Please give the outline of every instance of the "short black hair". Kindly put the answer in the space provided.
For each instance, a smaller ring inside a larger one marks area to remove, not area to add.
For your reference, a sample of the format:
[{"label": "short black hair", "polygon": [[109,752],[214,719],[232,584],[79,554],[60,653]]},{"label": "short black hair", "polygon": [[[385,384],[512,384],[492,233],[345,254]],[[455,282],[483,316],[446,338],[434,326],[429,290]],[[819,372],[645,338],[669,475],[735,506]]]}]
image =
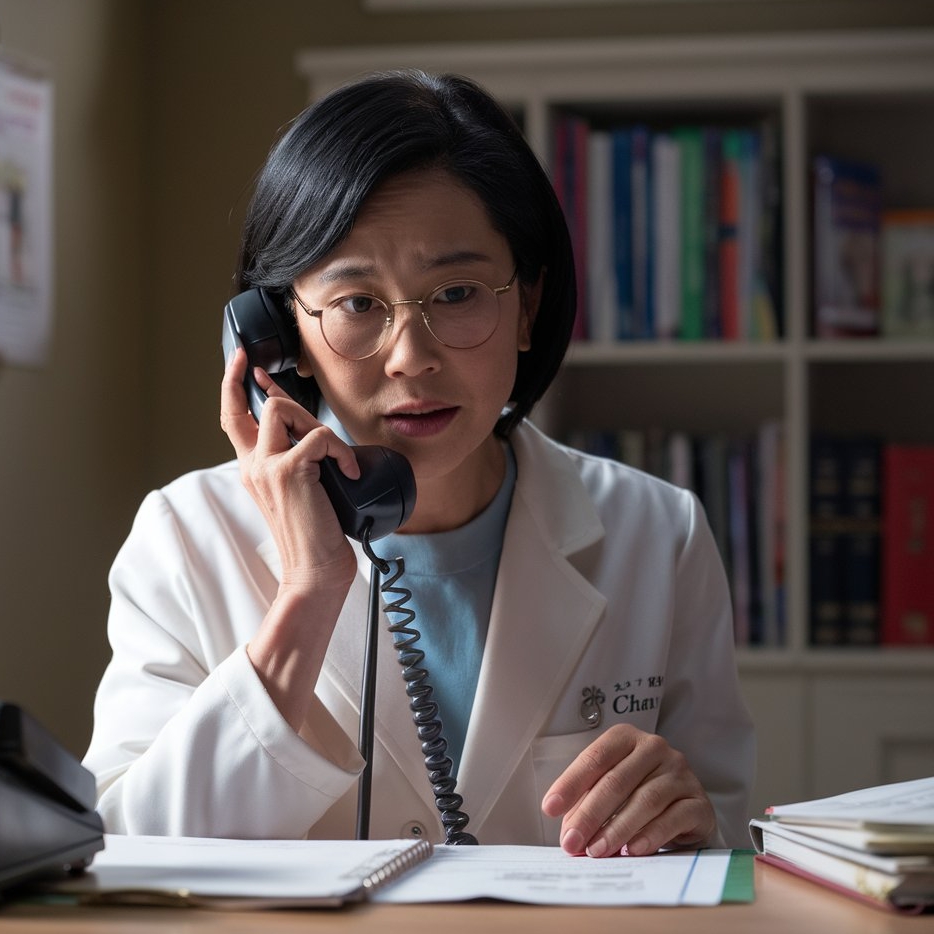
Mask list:
[{"label": "short black hair", "polygon": [[[258,177],[244,224],[237,278],[238,291],[259,286],[288,295],[293,282],[346,238],[362,205],[377,186],[400,173],[419,168],[442,168],[477,195],[485,206],[492,224],[509,242],[521,282],[532,286],[542,277],[541,299],[531,337],[531,350],[520,352],[510,411],[498,420],[497,431],[504,436],[531,411],[557,374],[570,340],[576,308],[576,286],[571,242],[565,218],[548,177],[509,112],[473,80],[457,75],[431,75],[415,69],[375,73],[331,92],[298,115],[274,145]],[[306,398],[316,409],[321,394],[312,379]]]}]

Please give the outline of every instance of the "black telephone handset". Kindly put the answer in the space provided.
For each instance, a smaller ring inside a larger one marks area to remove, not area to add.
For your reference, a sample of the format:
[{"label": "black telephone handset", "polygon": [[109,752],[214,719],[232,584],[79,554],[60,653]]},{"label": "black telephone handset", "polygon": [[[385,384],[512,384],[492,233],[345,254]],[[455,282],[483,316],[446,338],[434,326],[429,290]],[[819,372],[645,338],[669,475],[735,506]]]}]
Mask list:
[{"label": "black telephone handset", "polygon": [[[350,537],[362,542],[365,534],[373,541],[392,533],[410,517],[415,501],[415,484],[411,466],[402,454],[385,447],[370,444],[353,448],[362,474],[358,480],[347,478],[330,457],[321,462],[321,482],[330,499],[342,529]],[[250,410],[258,421],[267,397],[254,378],[252,371],[257,365],[272,375],[296,368],[299,356],[299,338],[292,315],[282,306],[282,298],[264,289],[254,288],[237,295],[225,306],[222,344],[226,359],[237,347],[245,347],[249,363],[244,383]]]}]

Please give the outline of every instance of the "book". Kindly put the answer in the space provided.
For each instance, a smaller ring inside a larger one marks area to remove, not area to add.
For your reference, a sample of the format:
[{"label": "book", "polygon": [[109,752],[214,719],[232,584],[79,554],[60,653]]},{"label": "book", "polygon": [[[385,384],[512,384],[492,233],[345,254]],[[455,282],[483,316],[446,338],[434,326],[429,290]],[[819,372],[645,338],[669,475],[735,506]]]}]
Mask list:
[{"label": "book", "polygon": [[624,127],[612,130],[613,249],[617,307],[616,337],[623,340],[635,337],[634,280],[634,237],[632,211],[633,201],[632,152],[633,134],[630,128]]},{"label": "book", "polygon": [[934,338],[934,209],[885,211],[882,216],[882,335],[887,338]]},{"label": "book", "polygon": [[[681,310],[680,337],[685,340],[699,340],[704,337],[706,256],[705,204],[705,147],[702,127],[692,125],[679,127],[673,133],[680,155],[680,283],[680,304]],[[658,283],[656,289],[657,295],[663,284]]]},{"label": "book", "polygon": [[881,642],[892,645],[934,645],[934,588],[930,585],[934,577],[934,445],[907,445],[891,444],[886,446],[883,457],[883,490],[884,512],[882,532],[884,546],[882,559]]},{"label": "book", "polygon": [[683,334],[685,308],[682,303],[683,258],[681,254],[682,216],[681,204],[683,153],[676,134],[655,133],[651,140],[652,176],[655,181],[651,191],[653,217],[651,254],[653,279],[655,284],[654,335],[656,339],[671,339]]},{"label": "book", "polygon": [[739,263],[738,244],[740,217],[741,185],[741,138],[738,130],[732,129],[725,132],[722,137],[719,210],[719,262],[720,302],[721,310],[720,333],[725,340],[735,340],[741,337]]},{"label": "book", "polygon": [[910,912],[919,912],[934,905],[934,858],[922,856],[877,856],[832,843],[785,826],[755,820],[751,824],[751,831],[756,848],[766,862],[872,904]]},{"label": "book", "polygon": [[811,438],[809,453],[809,573],[809,631],[811,644],[815,646],[833,646],[843,644],[843,535],[844,495],[843,462],[838,439],[820,435]]},{"label": "book", "polygon": [[880,327],[881,180],[877,166],[825,156],[817,156],[813,169],[813,237],[814,333],[820,338],[877,336]]},{"label": "book", "polygon": [[586,328],[588,339],[599,342],[611,342],[617,339],[617,300],[614,261],[612,137],[608,131],[591,130],[588,142],[587,236],[588,268]]},{"label": "book", "polygon": [[877,906],[917,912],[934,906],[934,777],[883,785],[811,801],[769,807],[766,818],[750,821],[750,834],[760,857],[773,864]]},{"label": "book", "polygon": [[848,645],[875,645],[880,639],[880,621],[881,536],[880,532],[881,458],[882,441],[872,437],[846,439],[842,446],[844,526],[842,532],[842,642]]},{"label": "book", "polygon": [[41,886],[43,891],[75,896],[85,903],[156,904],[239,910],[278,908],[329,908],[369,899],[379,890],[432,857],[433,845],[425,839],[345,841],[295,840],[227,840],[221,839],[117,835],[105,834],[105,846],[87,873]]}]

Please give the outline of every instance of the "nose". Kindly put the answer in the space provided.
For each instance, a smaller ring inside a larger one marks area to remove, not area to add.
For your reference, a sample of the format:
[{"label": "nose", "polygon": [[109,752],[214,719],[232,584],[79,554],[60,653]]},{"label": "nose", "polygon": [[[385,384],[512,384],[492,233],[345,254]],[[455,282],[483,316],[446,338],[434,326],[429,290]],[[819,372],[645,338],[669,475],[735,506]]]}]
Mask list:
[{"label": "nose", "polygon": [[424,319],[422,303],[417,300],[393,302],[393,326],[384,346],[386,374],[392,376],[413,376],[437,370],[440,366],[440,351],[442,346],[431,333]]}]

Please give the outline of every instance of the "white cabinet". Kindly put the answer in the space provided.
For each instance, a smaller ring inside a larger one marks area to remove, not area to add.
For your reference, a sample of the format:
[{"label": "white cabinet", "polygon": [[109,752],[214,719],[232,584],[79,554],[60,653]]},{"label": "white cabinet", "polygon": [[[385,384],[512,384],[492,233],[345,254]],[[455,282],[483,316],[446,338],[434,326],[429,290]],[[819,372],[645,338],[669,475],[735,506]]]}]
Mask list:
[{"label": "white cabinet", "polygon": [[460,72],[476,78],[516,112],[532,145],[547,165],[556,113],[576,111],[596,122],[771,119],[778,130],[780,164],[782,333],[777,341],[641,341],[576,344],[537,418],[556,434],[579,428],[652,428],[706,432],[752,431],[766,420],[780,419],[785,430],[786,536],[786,635],[780,647],[739,650],[743,686],[759,725],[761,754],[755,806],[838,792],[863,784],[934,773],[934,649],[813,648],[809,645],[808,440],[816,430],[875,435],[886,441],[934,443],[934,341],[815,340],[811,320],[812,250],[809,167],[815,153],[834,152],[877,163],[883,170],[885,207],[934,206],[934,33],[792,35],[633,41],[609,40],[325,49],[308,49],[297,59],[312,98],[369,70],[398,67]]}]

